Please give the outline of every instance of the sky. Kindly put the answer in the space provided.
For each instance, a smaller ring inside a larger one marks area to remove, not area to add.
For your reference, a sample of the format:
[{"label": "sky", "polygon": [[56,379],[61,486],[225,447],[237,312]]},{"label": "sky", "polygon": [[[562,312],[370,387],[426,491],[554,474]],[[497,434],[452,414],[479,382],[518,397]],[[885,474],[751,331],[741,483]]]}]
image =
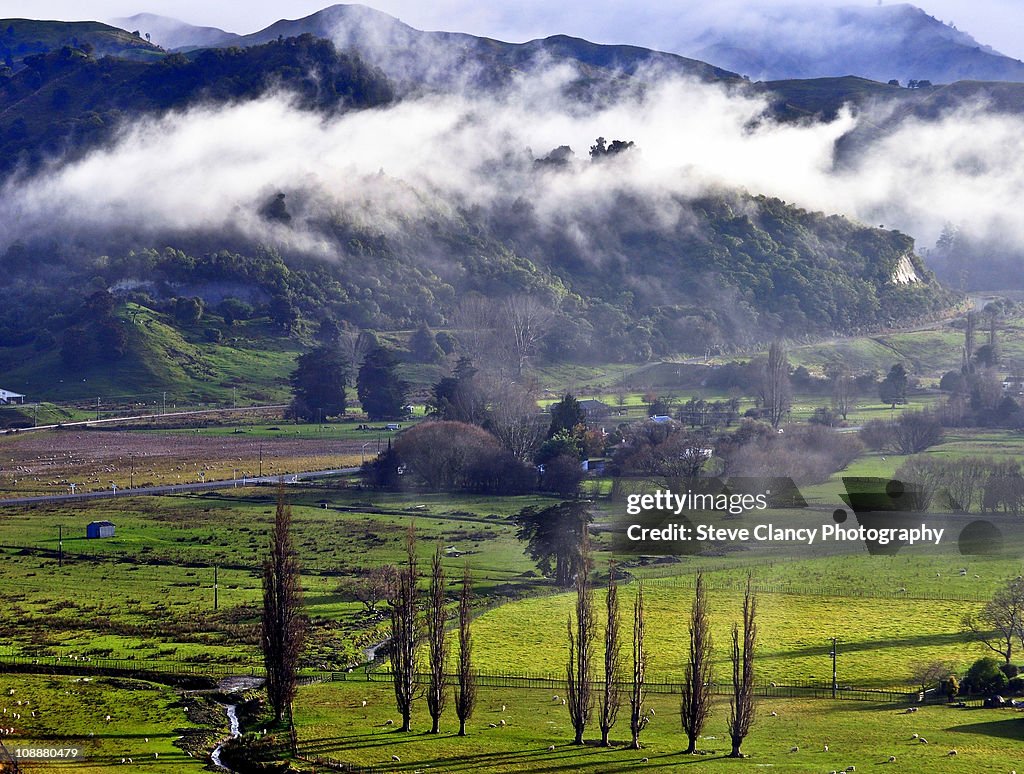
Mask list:
[{"label": "sky", "polygon": [[[514,42],[560,33],[586,38],[599,43],[627,43],[672,51],[673,19],[683,7],[705,11],[710,7],[729,15],[731,7],[756,2],[763,5],[792,4],[792,0],[726,0],[709,4],[704,0],[563,0],[491,0],[485,4],[476,0],[374,0],[368,4],[420,29],[466,32]],[[253,32],[283,18],[301,18],[333,3],[329,0],[0,0],[0,17],[48,18],[70,20],[93,19],[106,20],[146,12],[170,16],[201,26],[213,26],[242,34]],[[1018,32],[1024,28],[1024,4],[1019,0],[922,0],[913,4],[1005,54],[1024,60],[1024,38]],[[892,0],[820,0],[815,4],[852,5],[894,4]]]}]

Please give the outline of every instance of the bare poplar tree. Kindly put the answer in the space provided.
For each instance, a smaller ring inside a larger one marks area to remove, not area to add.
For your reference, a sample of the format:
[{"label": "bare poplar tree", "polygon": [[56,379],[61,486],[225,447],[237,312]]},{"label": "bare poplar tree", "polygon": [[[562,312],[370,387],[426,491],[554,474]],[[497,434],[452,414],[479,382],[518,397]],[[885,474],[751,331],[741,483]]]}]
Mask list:
[{"label": "bare poplar tree", "polygon": [[592,658],[595,635],[593,596],[590,580],[592,562],[588,532],[584,527],[580,544],[580,560],[575,581],[576,591],[576,625],[574,630],[572,613],[568,618],[567,625],[569,644],[569,658],[567,666],[567,704],[575,735],[574,744],[583,745],[583,735],[593,708],[594,699],[592,694],[593,670]]},{"label": "bare poplar tree", "polygon": [[789,364],[785,350],[779,342],[773,342],[770,346],[767,362],[762,373],[760,396],[769,420],[776,429],[788,413],[791,406],[791,387],[789,379]]},{"label": "bare poplar tree", "polygon": [[841,415],[844,421],[848,418],[848,414],[852,410],[856,388],[855,381],[846,368],[842,368],[833,374],[832,385],[832,409]]},{"label": "bare poplar tree", "polygon": [[[291,536],[291,508],[285,504],[283,491],[279,490],[274,524],[270,539],[269,554],[263,565],[262,581],[263,591],[263,614],[261,632],[261,643],[266,671],[266,683],[269,702],[274,711],[275,722],[280,724],[285,717],[293,729],[292,706],[296,688],[297,670],[305,632],[305,622],[302,616],[302,592],[298,559]],[[296,742],[292,733],[293,751]]]},{"label": "bare poplar tree", "polygon": [[734,623],[732,630],[732,650],[731,654],[733,691],[730,703],[730,715],[728,728],[732,743],[732,749],[729,757],[739,758],[744,757],[740,750],[742,742],[749,732],[754,720],[754,657],[756,638],[756,601],[752,589],[752,577],[748,575],[743,607],[742,650],[740,643],[741,638],[738,625]]},{"label": "bare poplar tree", "polygon": [[646,699],[646,689],[645,685],[647,660],[646,653],[644,649],[644,611],[643,582],[638,580],[634,608],[633,633],[633,675],[630,702],[630,722],[632,738],[631,749],[641,749],[639,738],[642,731],[649,721],[649,715],[643,711],[643,705]]},{"label": "bare poplar tree", "polygon": [[427,694],[428,711],[432,719],[431,733],[439,733],[439,722],[446,703],[448,682],[446,675],[446,670],[449,648],[446,626],[447,618],[445,607],[445,575],[442,564],[442,550],[439,544],[435,550],[431,565],[430,604],[427,625],[428,634],[430,679]]},{"label": "bare poplar tree", "polygon": [[688,738],[687,754],[695,753],[698,740],[711,711],[712,689],[712,643],[708,618],[706,590],[702,574],[698,573],[696,578],[695,593],[689,627],[690,643],[684,683],[682,687],[681,710],[682,727]]},{"label": "bare poplar tree", "polygon": [[391,630],[391,655],[393,684],[397,707],[403,721],[400,731],[410,731],[410,721],[416,686],[416,652],[419,638],[417,628],[417,566],[415,550],[415,525],[410,523],[406,539],[407,558],[405,567],[401,569],[396,586],[396,593],[390,604]]},{"label": "bare poplar tree", "polygon": [[602,734],[601,746],[609,746],[609,733],[616,720],[622,703],[621,676],[621,643],[620,639],[621,621],[618,598],[618,581],[615,561],[609,561],[608,586],[606,598],[606,606],[607,618],[605,632],[604,684],[600,710],[600,726]]},{"label": "bare poplar tree", "polygon": [[554,317],[554,312],[534,296],[513,296],[508,298],[502,306],[500,322],[507,338],[506,345],[509,351],[509,358],[517,376],[521,376],[529,358],[534,352],[547,331]]},{"label": "bare poplar tree", "polygon": [[466,723],[472,715],[476,700],[476,675],[473,669],[472,658],[471,620],[472,576],[468,561],[464,567],[459,606],[459,640],[458,685],[455,692],[455,710],[460,722],[459,736],[466,736]]}]

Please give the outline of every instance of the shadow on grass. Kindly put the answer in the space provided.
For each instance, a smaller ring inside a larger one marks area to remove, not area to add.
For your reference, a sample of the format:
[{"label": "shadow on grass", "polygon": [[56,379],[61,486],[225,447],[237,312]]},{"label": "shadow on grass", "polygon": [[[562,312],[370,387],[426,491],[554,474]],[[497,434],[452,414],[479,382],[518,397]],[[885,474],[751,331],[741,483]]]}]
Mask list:
[{"label": "shadow on grass", "polygon": [[[408,761],[390,762],[389,768],[398,771],[437,768],[446,771],[503,771],[514,767],[533,772],[570,772],[588,768],[605,772],[619,772],[632,771],[646,757],[645,767],[677,769],[683,766],[727,758],[721,754],[714,754],[690,756],[679,753],[650,754],[645,750],[628,750],[625,743],[606,748],[590,742],[582,746],[567,744],[558,745],[554,751],[543,747],[513,751],[499,751],[452,755],[450,749],[442,756],[416,758]],[[344,760],[347,752],[383,747],[388,747],[381,759],[400,753],[408,743],[449,742],[460,738],[451,733],[436,735],[425,733],[408,735],[390,731],[386,735],[374,734],[374,742],[369,742],[366,735],[303,740],[301,747],[306,755],[322,755]],[[471,735],[464,738],[467,744],[474,743]],[[362,744],[352,744],[356,739],[365,740]],[[404,756],[411,758],[414,753],[408,752]],[[368,761],[363,765],[375,765]]]},{"label": "shadow on grass", "polygon": [[[1024,716],[1015,717],[951,726],[946,729],[948,731],[981,735],[998,738],[1021,740],[1024,736]],[[981,712],[988,712],[992,710],[977,710]]]}]

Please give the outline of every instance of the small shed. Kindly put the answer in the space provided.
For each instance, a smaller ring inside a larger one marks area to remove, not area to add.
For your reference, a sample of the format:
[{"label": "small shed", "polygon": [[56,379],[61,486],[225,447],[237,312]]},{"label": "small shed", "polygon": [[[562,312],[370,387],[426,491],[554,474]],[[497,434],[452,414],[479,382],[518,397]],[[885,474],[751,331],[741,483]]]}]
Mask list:
[{"label": "small shed", "polygon": [[109,521],[95,521],[87,524],[87,538],[108,538],[115,536],[115,525]]}]

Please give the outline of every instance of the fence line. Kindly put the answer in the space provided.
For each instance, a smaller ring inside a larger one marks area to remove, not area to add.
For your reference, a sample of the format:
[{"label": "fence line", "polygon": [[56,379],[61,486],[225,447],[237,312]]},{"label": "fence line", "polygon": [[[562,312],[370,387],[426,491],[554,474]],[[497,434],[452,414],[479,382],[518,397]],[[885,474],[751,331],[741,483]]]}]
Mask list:
[{"label": "fence line", "polygon": [[[868,589],[843,585],[807,585],[784,583],[762,583],[754,582],[752,586],[754,593],[849,598],[896,599],[911,599],[931,601],[968,602],[987,602],[991,597],[978,594],[919,591],[888,591]],[[643,579],[645,584],[658,585],[692,589],[695,583],[694,576],[684,575],[675,575],[647,578]],[[705,588],[710,591],[742,591],[745,587],[746,580],[736,579],[710,579],[705,576]]]},{"label": "fence line", "polygon": [[[551,673],[476,672],[477,686],[488,687],[547,689],[565,691],[565,678]],[[784,684],[762,681],[755,685],[755,695],[764,698],[833,698],[832,684],[818,681],[790,681]],[[920,692],[897,688],[885,689],[859,688],[847,685],[838,685],[835,691],[835,699],[881,702],[918,702]],[[666,675],[645,683],[648,693],[668,695],[678,693],[684,679]],[[384,670],[367,671],[367,680],[372,681],[388,681],[392,679],[392,672]],[[712,683],[712,692],[716,695],[730,695],[732,691],[731,683]],[[426,673],[417,673],[416,679],[425,684],[431,676]],[[594,690],[603,690],[604,681],[595,679],[592,683]],[[630,681],[619,681],[620,687],[627,690],[631,687]],[[457,675],[449,675],[449,681],[457,682]]]},{"label": "fence line", "polygon": [[143,672],[195,676],[222,677],[243,675],[260,676],[264,674],[264,666],[255,664],[235,664],[152,660],[146,659],[112,658],[67,654],[57,655],[32,655],[8,651],[0,652],[0,671],[4,667],[32,667],[40,670],[45,669],[91,671],[107,671],[133,673]]}]

